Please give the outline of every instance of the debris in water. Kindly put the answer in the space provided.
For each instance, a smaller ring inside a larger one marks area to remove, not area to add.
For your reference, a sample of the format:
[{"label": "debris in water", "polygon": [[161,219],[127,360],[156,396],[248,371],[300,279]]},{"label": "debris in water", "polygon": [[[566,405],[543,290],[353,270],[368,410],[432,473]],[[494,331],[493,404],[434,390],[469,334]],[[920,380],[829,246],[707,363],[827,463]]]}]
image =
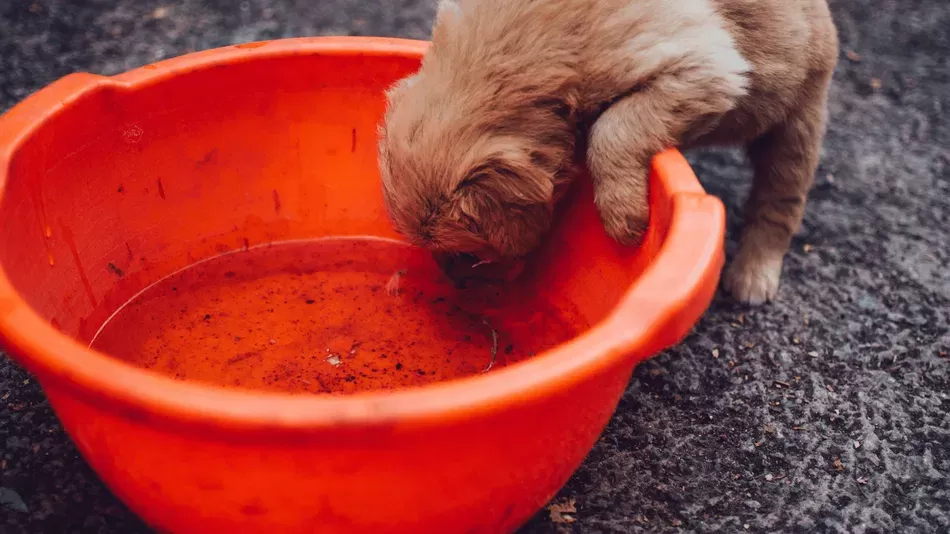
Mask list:
[{"label": "debris in water", "polygon": [[386,290],[389,295],[394,297],[398,295],[400,290],[400,284],[401,278],[407,274],[407,271],[403,269],[395,272],[389,280],[386,285]]},{"label": "debris in water", "polygon": [[328,351],[329,354],[326,360],[332,366],[336,367],[342,364],[342,360],[339,356],[335,354],[329,353],[329,348]]},{"label": "debris in water", "polygon": [[483,324],[488,327],[491,332],[492,338],[491,359],[488,365],[481,373],[486,373],[492,369],[495,363],[497,355],[498,347],[498,336],[497,332],[490,324],[487,320],[483,319]]},{"label": "debris in water", "polygon": [[226,363],[229,365],[235,364],[258,356],[261,356],[261,352],[257,351],[253,351],[240,354],[228,359]]}]

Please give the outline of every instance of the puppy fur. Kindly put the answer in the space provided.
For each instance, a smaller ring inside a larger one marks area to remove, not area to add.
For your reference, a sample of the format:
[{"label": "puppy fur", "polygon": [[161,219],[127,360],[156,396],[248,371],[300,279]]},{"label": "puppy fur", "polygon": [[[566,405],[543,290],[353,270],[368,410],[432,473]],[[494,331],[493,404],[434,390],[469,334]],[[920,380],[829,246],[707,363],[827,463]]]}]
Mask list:
[{"label": "puppy fur", "polygon": [[594,183],[596,205],[607,233],[622,243],[636,244],[648,225],[648,177],[652,156],[670,146],[745,145],[755,172],[738,253],[724,274],[724,286],[740,301],[757,305],[775,298],[785,254],[800,224],[816,168],[827,119],[827,92],[838,55],[838,37],[825,0],[441,0],[430,47],[418,72],[396,84],[388,94],[388,107],[380,132],[380,165],[385,200],[395,227],[417,244],[443,254],[466,253],[484,262],[525,256],[535,248],[551,225],[555,204],[584,162]]}]

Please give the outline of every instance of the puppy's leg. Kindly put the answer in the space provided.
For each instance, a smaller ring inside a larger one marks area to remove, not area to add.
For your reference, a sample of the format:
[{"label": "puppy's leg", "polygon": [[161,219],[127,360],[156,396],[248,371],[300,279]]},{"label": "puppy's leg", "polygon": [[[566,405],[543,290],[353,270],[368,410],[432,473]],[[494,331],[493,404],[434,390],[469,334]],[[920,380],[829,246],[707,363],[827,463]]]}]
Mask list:
[{"label": "puppy's leg", "polygon": [[713,127],[720,117],[734,107],[736,100],[745,92],[744,79],[740,73],[698,70],[684,74],[660,75],[646,87],[632,93],[612,104],[592,125],[589,136],[587,158],[595,191],[595,202],[607,233],[623,244],[637,244],[643,236],[649,222],[648,185],[650,167],[653,156],[665,149],[680,144],[685,137],[693,137]]},{"label": "puppy's leg", "polygon": [[641,240],[647,228],[649,220],[648,187],[650,156],[667,140],[637,138],[641,131],[632,116],[637,110],[638,104],[635,99],[629,97],[607,109],[591,127],[587,152],[588,167],[594,184],[595,203],[608,235],[625,244],[636,244]]},{"label": "puppy's leg", "polygon": [[789,248],[792,237],[801,225],[808,193],[813,183],[827,121],[827,80],[816,80],[813,90],[805,97],[803,106],[793,110],[785,122],[749,145],[749,155],[754,168],[753,188],[746,207],[745,226],[742,232],[739,251],[723,277],[724,286],[738,301],[753,305],[759,305],[772,300],[777,295],[784,256]]}]

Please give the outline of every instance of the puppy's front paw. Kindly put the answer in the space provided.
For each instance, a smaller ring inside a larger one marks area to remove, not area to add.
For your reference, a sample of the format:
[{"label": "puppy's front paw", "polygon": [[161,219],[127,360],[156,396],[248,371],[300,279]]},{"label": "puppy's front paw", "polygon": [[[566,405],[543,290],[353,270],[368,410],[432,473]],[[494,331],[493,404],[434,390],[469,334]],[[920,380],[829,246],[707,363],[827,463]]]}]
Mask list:
[{"label": "puppy's front paw", "polygon": [[623,245],[639,245],[644,237],[649,224],[649,208],[646,204],[636,203],[620,203],[613,202],[609,203],[598,203],[598,210],[607,234]]},{"label": "puppy's front paw", "polygon": [[782,258],[777,260],[751,257],[740,253],[726,270],[723,276],[723,286],[735,299],[741,303],[753,306],[760,306],[775,299],[778,291],[782,269]]}]

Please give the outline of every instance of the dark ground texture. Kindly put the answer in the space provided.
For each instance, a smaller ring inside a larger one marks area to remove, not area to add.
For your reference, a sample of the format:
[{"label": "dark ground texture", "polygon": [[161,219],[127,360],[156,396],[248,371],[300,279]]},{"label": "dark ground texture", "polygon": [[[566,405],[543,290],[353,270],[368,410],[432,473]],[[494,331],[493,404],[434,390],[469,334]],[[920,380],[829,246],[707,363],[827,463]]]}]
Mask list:
[{"label": "dark ground texture", "polygon": [[[950,344],[950,140],[950,4],[944,0],[832,0],[844,47],[831,98],[831,129],[805,223],[787,261],[780,301],[761,310],[743,310],[721,296],[684,344],[639,367],[606,434],[558,500],[576,499],[576,523],[558,526],[543,512],[523,532],[950,532]],[[141,0],[1,0],[0,5],[0,112],[62,75],[79,70],[110,74],[189,51],[259,39],[328,34],[388,35],[427,38],[434,0],[359,1],[355,0],[189,0],[175,4]],[[0,533],[136,533],[145,528],[101,485],[63,433],[37,384],[7,360],[0,357]],[[703,183],[727,202],[733,236],[750,176],[740,155],[731,151],[691,155]]]}]

